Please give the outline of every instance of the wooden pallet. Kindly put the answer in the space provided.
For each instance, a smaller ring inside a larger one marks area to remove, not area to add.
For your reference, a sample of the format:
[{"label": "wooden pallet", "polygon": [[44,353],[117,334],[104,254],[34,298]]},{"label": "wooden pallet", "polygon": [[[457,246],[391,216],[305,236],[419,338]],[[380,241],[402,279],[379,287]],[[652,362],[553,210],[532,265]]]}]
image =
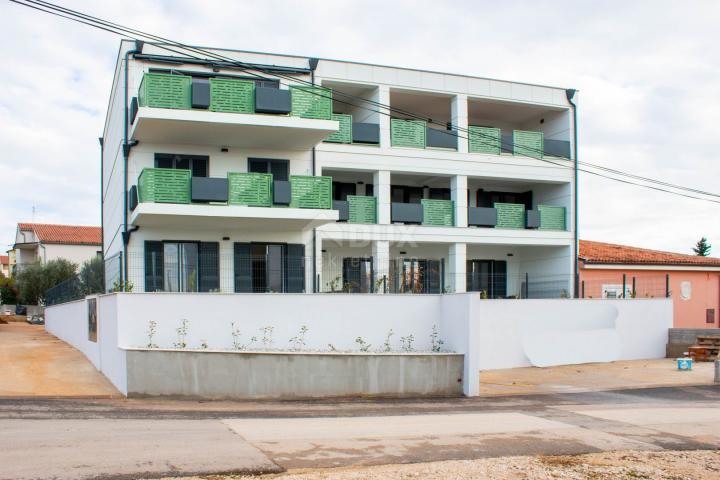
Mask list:
[{"label": "wooden pallet", "polygon": [[720,352],[720,346],[700,345],[694,345],[688,348],[689,355],[694,361],[699,362],[710,362],[714,361],[719,358]]},{"label": "wooden pallet", "polygon": [[697,335],[696,345],[702,346],[720,347],[720,335]]}]

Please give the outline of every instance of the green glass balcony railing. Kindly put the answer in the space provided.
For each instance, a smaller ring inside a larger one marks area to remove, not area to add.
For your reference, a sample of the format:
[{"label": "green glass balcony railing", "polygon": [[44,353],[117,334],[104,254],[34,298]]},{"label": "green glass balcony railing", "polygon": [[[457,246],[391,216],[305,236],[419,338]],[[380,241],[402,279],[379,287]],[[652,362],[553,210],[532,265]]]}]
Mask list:
[{"label": "green glass balcony railing", "polygon": [[421,201],[423,213],[422,225],[443,226],[454,226],[454,202],[450,200],[422,199]]},{"label": "green glass balcony railing", "polygon": [[[264,113],[280,114],[284,113],[305,118],[332,120],[332,91],[321,87],[290,86],[290,101],[285,111],[268,99],[268,91],[280,93],[277,89],[264,88],[258,89],[254,81],[234,78],[221,77],[213,78],[195,90],[192,76],[157,73],[145,73],[141,82],[138,93],[138,102],[141,107],[182,109],[198,109],[232,113],[255,114],[257,108]],[[257,90],[263,90],[263,98],[256,98]],[[209,82],[209,104],[207,98]]]},{"label": "green glass balcony railing", "polygon": [[567,230],[566,223],[566,208],[561,206],[542,205],[538,205],[537,209],[540,213],[540,230],[559,230],[563,231]]},{"label": "green glass balcony railing", "polygon": [[[162,203],[189,204],[195,202],[217,205],[235,205],[259,207],[275,207],[273,191],[275,183],[271,174],[231,172],[227,174],[227,178],[191,177],[191,170],[158,168],[144,168],[138,179],[138,200],[142,203]],[[290,208],[332,209],[332,178],[327,176],[297,176],[290,176]],[[282,184],[288,182],[276,182]]]}]

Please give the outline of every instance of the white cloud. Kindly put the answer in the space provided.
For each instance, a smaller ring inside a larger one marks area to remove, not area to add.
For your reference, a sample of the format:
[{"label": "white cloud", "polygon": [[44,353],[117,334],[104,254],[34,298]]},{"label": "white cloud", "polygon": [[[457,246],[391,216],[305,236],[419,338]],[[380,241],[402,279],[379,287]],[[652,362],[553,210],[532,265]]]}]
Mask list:
[{"label": "white cloud", "polygon": [[[712,191],[720,191],[717,126],[720,122],[720,54],[716,21],[720,13],[720,3],[655,1],[638,2],[536,1],[481,2],[475,1],[276,1],[254,2],[129,0],[122,2],[67,1],[65,6],[178,40],[201,45],[355,60],[571,87],[581,89],[580,127],[582,160]],[[4,34],[0,96],[0,171],[4,200],[0,205],[0,244],[11,243],[15,222],[29,220],[34,204],[38,221],[99,224],[99,148],[97,137],[101,134],[118,45],[118,37],[6,2],[0,6],[0,27]],[[581,184],[581,237],[687,252],[702,234],[717,244],[716,253],[720,255],[720,206],[618,184],[584,175]]]}]

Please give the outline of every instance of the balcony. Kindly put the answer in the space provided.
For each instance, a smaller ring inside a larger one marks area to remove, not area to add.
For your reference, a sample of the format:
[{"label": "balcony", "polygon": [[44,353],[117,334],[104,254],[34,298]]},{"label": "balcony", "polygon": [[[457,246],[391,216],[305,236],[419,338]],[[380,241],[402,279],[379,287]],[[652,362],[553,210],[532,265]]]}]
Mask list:
[{"label": "balcony", "polygon": [[432,226],[454,226],[454,202],[447,200],[423,199],[418,203],[405,203],[393,202],[391,205],[391,223],[418,224]]},{"label": "balcony", "polygon": [[486,227],[508,229],[533,229],[559,231],[566,231],[566,207],[546,205],[538,205],[536,210],[527,210],[524,204],[495,203],[493,207],[468,207],[468,226]]},{"label": "balcony", "polygon": [[332,120],[332,92],[318,87],[291,86],[289,90],[259,87],[252,81],[230,78],[199,79],[184,75],[145,73],[139,89],[137,107],[132,108],[131,117],[132,125],[131,138],[142,142],[191,144],[238,147],[307,150],[339,130],[338,120]]},{"label": "balcony", "polygon": [[310,176],[290,176],[289,182],[274,181],[271,174],[229,172],[226,178],[191,177],[190,170],[145,168],[138,179],[136,202],[131,199],[132,212],[131,223],[139,226],[210,228],[242,227],[270,231],[313,228],[320,225],[338,220],[338,212],[332,209],[331,192],[332,177]]},{"label": "balcony", "polygon": [[357,123],[353,122],[353,116],[349,114],[333,114],[331,118],[339,123],[339,130],[327,137],[324,141],[330,143],[354,144],[379,145],[380,140],[379,125],[370,123]]},{"label": "balcony", "polygon": [[368,196],[348,195],[346,201],[333,201],[333,209],[338,210],[339,214],[339,221],[344,221],[348,223],[373,224],[377,224],[377,199],[372,196]]}]

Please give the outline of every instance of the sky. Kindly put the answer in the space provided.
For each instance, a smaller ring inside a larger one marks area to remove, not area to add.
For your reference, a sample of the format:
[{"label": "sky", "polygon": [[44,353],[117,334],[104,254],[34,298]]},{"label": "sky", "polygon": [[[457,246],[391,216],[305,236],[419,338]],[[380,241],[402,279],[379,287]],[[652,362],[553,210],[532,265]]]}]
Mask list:
[{"label": "sky", "polygon": [[[120,2],[62,1],[62,5],[122,24],[190,44],[350,60],[455,73],[579,89],[579,158],[584,161],[720,194],[720,27],[720,2],[714,1],[483,1],[382,1],[178,0],[174,1],[126,0]],[[12,246],[17,221],[100,225],[100,144],[119,41],[117,36],[6,1],[0,4],[0,146],[0,251]],[[626,185],[580,173],[580,238],[688,253],[702,235],[715,245],[712,254],[720,257],[720,205]]]}]

